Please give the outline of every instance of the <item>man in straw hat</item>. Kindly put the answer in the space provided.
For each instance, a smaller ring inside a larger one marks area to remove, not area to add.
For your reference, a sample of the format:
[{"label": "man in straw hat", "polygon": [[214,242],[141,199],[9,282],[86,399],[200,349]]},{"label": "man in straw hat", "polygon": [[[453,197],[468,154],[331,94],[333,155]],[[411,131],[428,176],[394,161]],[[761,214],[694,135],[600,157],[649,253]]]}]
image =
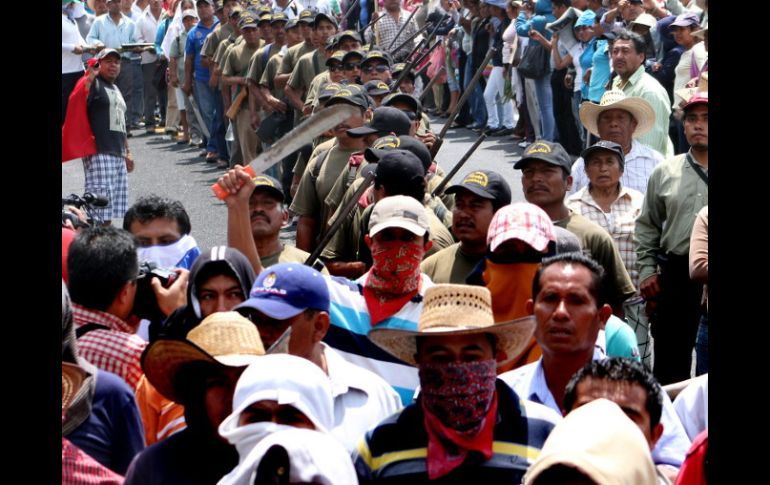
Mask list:
[{"label": "man in straw hat", "polygon": [[355,458],[356,469],[361,483],[375,483],[397,478],[411,483],[439,479],[453,483],[518,483],[559,418],[557,414],[521,398],[496,378],[496,367],[514,359],[527,343],[534,329],[533,317],[495,324],[493,319],[490,291],[481,287],[447,284],[434,286],[425,293],[423,310],[416,330],[376,328],[369,333],[370,339],[395,357],[419,368],[421,391],[417,401],[368,432],[358,448]]},{"label": "man in straw hat", "polygon": [[621,90],[629,97],[641,97],[648,101],[655,114],[652,127],[649,132],[639,138],[641,142],[647,144],[667,157],[675,154],[672,142],[668,135],[671,110],[670,100],[665,89],[656,79],[646,72],[644,66],[646,43],[640,35],[626,30],[621,30],[617,34],[610,53],[614,71],[618,74],[613,81],[611,89]]},{"label": "man in straw hat", "polygon": [[637,246],[640,292],[648,302],[654,302],[648,309],[654,340],[654,374],[663,385],[688,379],[690,375],[692,350],[699,324],[702,284],[689,278],[689,257],[690,237],[697,213],[708,204],[708,92],[696,92],[684,106],[684,132],[691,147],[688,152],[669,159],[657,167],[651,175],[641,214],[636,220],[635,237]]},{"label": "man in straw hat", "polygon": [[153,445],[137,456],[128,471],[125,483],[214,483],[238,463],[238,453],[217,434],[217,428],[232,409],[233,392],[237,381],[244,369],[265,353],[258,331],[252,322],[235,312],[215,312],[189,332],[186,339],[159,339],[148,346],[142,357],[142,366],[149,381],[165,397],[184,406],[187,428]]},{"label": "man in straw hat", "polygon": [[[604,328],[612,311],[605,301],[604,270],[592,259],[579,253],[571,252],[544,259],[532,283],[532,296],[527,305],[529,313],[533,315],[536,321],[535,338],[542,351],[542,358],[535,362],[500,375],[500,379],[510,385],[521,397],[544,405],[557,412],[561,412],[567,385],[573,375],[591,361],[605,358],[604,354],[595,348],[600,329]],[[652,452],[654,461],[658,464],[679,467],[689,446],[689,441],[677,419],[670,400],[664,395],[663,400],[668,400],[662,421],[665,430]]]},{"label": "man in straw hat", "polygon": [[[591,134],[598,136],[600,140],[616,143],[622,147],[624,155],[624,170],[620,180],[623,186],[644,193],[646,192],[648,179],[654,168],[665,159],[662,154],[639,141],[639,137],[647,133],[652,127],[655,120],[655,113],[649,103],[641,97],[627,97],[621,90],[608,90],[603,94],[599,104],[588,102],[581,105],[579,113],[581,122]],[[585,160],[581,157],[574,162],[571,171],[573,184],[569,194],[573,194],[590,184],[585,168]]]}]

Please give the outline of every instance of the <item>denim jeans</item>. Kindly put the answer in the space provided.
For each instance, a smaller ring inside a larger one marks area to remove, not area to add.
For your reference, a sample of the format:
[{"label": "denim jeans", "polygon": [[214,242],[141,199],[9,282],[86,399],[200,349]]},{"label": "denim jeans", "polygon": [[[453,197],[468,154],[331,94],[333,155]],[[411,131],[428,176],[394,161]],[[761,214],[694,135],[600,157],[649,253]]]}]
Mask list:
[{"label": "denim jeans", "polygon": [[[481,86],[481,78],[470,96],[469,103],[473,124],[480,127],[486,126],[486,120],[487,116],[482,87]],[[464,87],[462,88],[467,89],[474,74],[472,63],[469,59],[465,66]]]},{"label": "denim jeans", "polygon": [[555,120],[553,110],[553,100],[551,84],[551,77],[550,73],[540,78],[535,80],[535,88],[540,110],[540,118],[542,130],[541,133],[543,139],[551,142],[555,141]]},{"label": "denim jeans", "polygon": [[217,89],[213,90],[215,101],[215,107],[211,125],[210,126],[210,132],[211,136],[208,142],[208,151],[217,153],[220,159],[229,160],[229,153],[225,137],[228,126],[224,119],[224,105],[221,90]]},{"label": "denim jeans", "polygon": [[706,314],[701,317],[696,338],[696,343],[695,347],[696,351],[696,376],[698,376],[709,372],[708,365],[708,315]]},{"label": "denim jeans", "polygon": [[138,123],[142,118],[143,114],[144,96],[143,75],[142,73],[141,58],[132,59],[129,64],[131,72],[133,91],[130,101],[126,99],[128,111],[128,117],[132,124]]}]

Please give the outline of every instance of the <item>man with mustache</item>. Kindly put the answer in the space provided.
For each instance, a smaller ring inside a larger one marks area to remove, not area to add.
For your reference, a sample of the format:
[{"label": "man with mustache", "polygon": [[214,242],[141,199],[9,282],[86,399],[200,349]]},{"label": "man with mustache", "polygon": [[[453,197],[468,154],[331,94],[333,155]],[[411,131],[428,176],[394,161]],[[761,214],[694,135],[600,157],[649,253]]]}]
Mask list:
[{"label": "man with mustache", "polygon": [[365,149],[364,138],[349,135],[348,130],[360,127],[372,117],[372,100],[361,87],[356,85],[349,85],[338,91],[327,103],[327,107],[342,103],[349,104],[359,108],[359,112],[336,126],[333,131],[335,139],[334,146],[319,156],[310,160],[301,177],[295,197],[290,208],[291,212],[299,216],[297,229],[296,244],[298,248],[307,251],[314,247],[318,235],[332,213],[325,200],[341,172],[348,162],[350,156]]},{"label": "man with mustache", "polygon": [[466,278],[487,253],[487,231],[494,214],[502,207],[511,203],[511,190],[504,178],[496,172],[485,170],[470,172],[460,183],[449,186],[445,193],[455,195],[455,205],[452,211],[452,232],[460,242],[448,247],[425,259],[421,265],[422,271],[430,276],[434,283],[447,283],[466,284]]}]

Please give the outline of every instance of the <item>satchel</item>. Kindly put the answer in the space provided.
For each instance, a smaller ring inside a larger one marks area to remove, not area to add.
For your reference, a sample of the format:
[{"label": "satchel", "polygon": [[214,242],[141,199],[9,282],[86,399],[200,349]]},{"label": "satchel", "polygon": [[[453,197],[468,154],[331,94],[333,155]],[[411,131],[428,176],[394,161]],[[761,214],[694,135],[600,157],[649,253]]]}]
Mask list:
[{"label": "satchel", "polygon": [[536,41],[531,40],[522,55],[518,68],[520,75],[526,78],[535,79],[541,78],[548,74],[550,67],[549,51],[545,49],[543,45]]}]

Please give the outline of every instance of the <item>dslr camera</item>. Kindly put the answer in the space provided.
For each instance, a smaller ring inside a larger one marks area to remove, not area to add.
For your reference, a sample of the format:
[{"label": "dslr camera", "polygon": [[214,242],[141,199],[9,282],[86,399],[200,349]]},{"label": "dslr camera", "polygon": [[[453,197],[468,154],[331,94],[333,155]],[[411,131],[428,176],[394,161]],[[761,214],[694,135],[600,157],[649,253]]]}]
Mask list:
[{"label": "dslr camera", "polygon": [[139,266],[139,272],[137,278],[137,286],[135,300],[133,309],[133,313],[139,317],[153,322],[165,320],[166,316],[160,309],[158,305],[155,293],[152,288],[151,283],[152,277],[157,277],[164,288],[168,288],[173,282],[178,275],[173,268],[162,268],[152,261],[142,261]]}]

